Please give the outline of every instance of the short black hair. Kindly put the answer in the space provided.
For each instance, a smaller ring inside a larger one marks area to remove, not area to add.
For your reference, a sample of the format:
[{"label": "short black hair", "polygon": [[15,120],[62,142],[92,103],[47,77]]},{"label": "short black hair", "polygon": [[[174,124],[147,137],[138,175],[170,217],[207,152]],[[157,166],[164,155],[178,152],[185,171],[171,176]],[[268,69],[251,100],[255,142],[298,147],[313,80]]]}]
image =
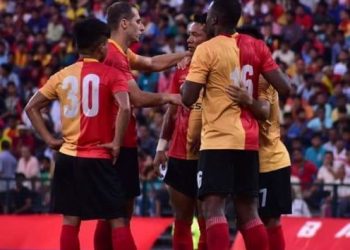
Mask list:
[{"label": "short black hair", "polygon": [[118,28],[119,24],[122,19],[126,19],[129,20],[133,18],[133,15],[132,8],[136,8],[136,6],[132,4],[131,4],[127,1],[120,1],[112,4],[108,7],[107,12],[107,22],[109,26],[112,30]]},{"label": "short black hair", "polygon": [[194,14],[192,18],[192,21],[200,24],[206,24],[207,13],[203,13],[205,14]]},{"label": "short black hair", "polygon": [[254,26],[246,25],[247,26],[242,26],[236,29],[236,30],[238,33],[248,35],[254,37],[255,39],[264,40],[264,36],[262,34],[259,30],[259,29]]},{"label": "short black hair", "polygon": [[238,22],[241,16],[242,12],[242,7],[239,0],[214,0],[211,9],[215,12],[218,17],[218,21],[221,26],[229,28],[236,28]]},{"label": "short black hair", "polygon": [[9,150],[11,146],[9,141],[8,140],[4,140],[1,142],[1,146],[2,150]]},{"label": "short black hair", "polygon": [[108,39],[110,35],[110,30],[107,24],[95,18],[87,18],[89,19],[84,19],[78,22],[74,26],[74,35],[76,44],[79,51],[86,50],[92,50],[98,46],[101,43]]}]

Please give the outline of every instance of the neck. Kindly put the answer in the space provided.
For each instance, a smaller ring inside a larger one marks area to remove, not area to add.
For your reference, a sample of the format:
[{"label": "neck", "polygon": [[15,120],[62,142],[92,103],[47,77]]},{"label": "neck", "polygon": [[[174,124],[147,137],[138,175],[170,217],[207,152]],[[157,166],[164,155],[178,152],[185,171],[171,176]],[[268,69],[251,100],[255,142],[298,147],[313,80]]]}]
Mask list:
[{"label": "neck", "polygon": [[127,50],[131,44],[131,43],[126,37],[116,31],[112,31],[111,36],[110,38],[120,46],[125,53],[127,52]]},{"label": "neck", "polygon": [[236,32],[235,28],[221,27],[217,27],[215,31],[215,35],[226,34],[231,35],[235,33]]},{"label": "neck", "polygon": [[99,61],[99,58],[97,56],[89,54],[81,53],[80,54],[80,58],[83,59],[87,58],[86,59],[88,58],[91,59],[95,59]]}]

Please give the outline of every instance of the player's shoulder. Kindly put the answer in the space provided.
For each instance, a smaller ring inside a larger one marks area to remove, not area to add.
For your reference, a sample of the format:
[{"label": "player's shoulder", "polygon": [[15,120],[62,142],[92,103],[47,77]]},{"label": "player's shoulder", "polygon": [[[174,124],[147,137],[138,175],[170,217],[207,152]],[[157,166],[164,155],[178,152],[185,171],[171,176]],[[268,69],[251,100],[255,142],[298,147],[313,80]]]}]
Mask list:
[{"label": "player's shoulder", "polygon": [[51,78],[63,78],[67,76],[78,75],[80,75],[82,66],[82,62],[78,61],[61,69],[51,76]]},{"label": "player's shoulder", "polygon": [[252,46],[256,47],[265,46],[265,45],[264,41],[255,38],[249,35],[243,34],[239,34],[238,33],[237,38],[241,44],[249,45]]}]

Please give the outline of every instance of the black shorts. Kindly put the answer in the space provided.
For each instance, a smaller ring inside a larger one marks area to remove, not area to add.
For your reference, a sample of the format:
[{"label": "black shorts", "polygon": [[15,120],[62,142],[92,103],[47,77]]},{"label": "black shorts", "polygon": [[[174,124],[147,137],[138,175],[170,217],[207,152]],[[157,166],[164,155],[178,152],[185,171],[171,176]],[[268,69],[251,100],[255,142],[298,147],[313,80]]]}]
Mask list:
[{"label": "black shorts", "polygon": [[198,189],[197,186],[197,182],[196,178],[197,174],[197,170],[198,160],[188,160],[178,159],[170,157],[168,161],[168,166],[166,174],[164,180],[164,182],[176,190],[191,198],[196,198]]},{"label": "black shorts", "polygon": [[278,217],[283,214],[291,214],[291,183],[290,179],[291,171],[290,167],[286,167],[278,170],[265,173],[260,173],[259,178],[259,215],[263,218],[273,218]]},{"label": "black shorts", "polygon": [[117,173],[121,180],[123,190],[127,199],[130,199],[140,195],[140,189],[139,172],[138,155],[137,148],[131,148],[121,147],[119,156],[115,165]]},{"label": "black shorts", "polygon": [[111,160],[107,159],[86,158],[69,156],[61,153],[57,153],[56,165],[52,184],[51,207],[52,213],[59,213],[64,215],[75,216],[79,217],[83,220],[92,219],[110,219],[124,217],[126,216],[125,205],[125,197],[121,187],[121,183],[116,171],[112,164]]},{"label": "black shorts", "polygon": [[200,199],[208,195],[226,195],[250,197],[258,197],[258,182],[259,170],[258,151],[239,150],[202,150],[200,154],[197,177],[197,179],[199,190],[198,195]]}]

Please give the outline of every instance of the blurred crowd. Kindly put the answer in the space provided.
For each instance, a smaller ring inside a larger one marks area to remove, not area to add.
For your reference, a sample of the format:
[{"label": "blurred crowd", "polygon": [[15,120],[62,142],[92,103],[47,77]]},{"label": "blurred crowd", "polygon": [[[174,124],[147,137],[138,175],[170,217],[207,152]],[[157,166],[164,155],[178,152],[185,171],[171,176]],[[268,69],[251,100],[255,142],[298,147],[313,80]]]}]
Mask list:
[{"label": "blurred crowd", "polygon": [[[338,205],[337,216],[350,216],[350,71],[350,0],[243,0],[243,12],[240,25],[258,27],[271,50],[273,57],[285,73],[289,75],[293,83],[292,91],[288,97],[280,100],[281,114],[281,135],[292,157],[292,181],[299,184],[298,188],[293,189],[295,197],[294,212],[304,214],[298,207],[301,201],[309,208],[323,216],[331,216],[332,199],[336,196]],[[0,201],[7,204],[3,212],[20,213],[38,210],[47,212],[49,199],[49,179],[53,172],[54,154],[33,131],[30,123],[23,110],[26,103],[36,90],[46,82],[50,75],[78,60],[72,37],[72,25],[81,18],[92,16],[104,20],[106,8],[113,0],[0,0],[0,179]],[[193,14],[205,12],[210,2],[206,0],[133,0],[139,7],[145,27],[142,42],[132,45],[132,50],[141,55],[149,56],[186,50],[187,26]],[[152,177],[151,166],[166,107],[135,109],[138,125],[139,155],[142,194],[136,202],[136,213],[140,215],[160,215],[169,213],[170,209],[165,188],[161,181]],[[133,72],[142,91],[167,92],[173,77],[175,68],[158,73]],[[60,135],[60,112],[58,103],[54,102],[49,109],[41,111],[51,132]],[[334,189],[332,184],[349,184]],[[16,182],[8,182],[3,178],[16,178]],[[11,189],[11,196],[4,191]]]}]

